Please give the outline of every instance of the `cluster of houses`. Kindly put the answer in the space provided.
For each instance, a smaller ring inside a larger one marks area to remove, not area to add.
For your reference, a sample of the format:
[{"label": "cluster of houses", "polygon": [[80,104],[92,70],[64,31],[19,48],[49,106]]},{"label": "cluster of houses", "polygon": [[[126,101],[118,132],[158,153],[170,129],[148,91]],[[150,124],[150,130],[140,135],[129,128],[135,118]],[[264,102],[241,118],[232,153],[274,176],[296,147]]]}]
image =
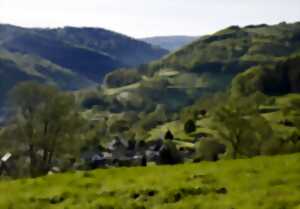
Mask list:
[{"label": "cluster of houses", "polygon": [[[143,141],[139,141],[137,142],[133,140],[128,141],[118,137],[113,140],[104,148],[103,147],[95,149],[88,150],[81,154],[81,158],[90,169],[110,167],[123,166],[146,166],[149,164],[175,164],[181,162],[185,159],[192,159],[195,152],[194,148],[183,148],[177,149],[175,145],[171,147],[173,137],[168,137],[165,139],[160,139],[147,142]],[[166,136],[172,136],[167,133]]]}]

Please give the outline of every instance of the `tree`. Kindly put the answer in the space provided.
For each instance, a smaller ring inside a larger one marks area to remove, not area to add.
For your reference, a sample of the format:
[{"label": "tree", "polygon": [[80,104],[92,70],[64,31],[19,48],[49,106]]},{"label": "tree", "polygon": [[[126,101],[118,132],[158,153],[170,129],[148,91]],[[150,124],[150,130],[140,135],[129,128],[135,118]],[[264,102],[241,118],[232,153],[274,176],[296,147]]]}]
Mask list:
[{"label": "tree", "polygon": [[12,138],[17,146],[24,149],[25,156],[30,159],[30,172],[31,176],[37,176],[45,174],[52,166],[55,159],[64,154],[72,152],[76,147],[75,134],[78,130],[81,124],[81,119],[75,110],[75,100],[73,96],[69,94],[60,92],[59,90],[52,86],[43,85],[33,82],[25,82],[16,86],[10,93],[11,102],[16,114],[15,125],[13,125],[12,134]]},{"label": "tree", "polygon": [[194,121],[195,120],[189,120],[185,123],[184,128],[184,129],[187,134],[192,133],[196,131],[196,125]]},{"label": "tree", "polygon": [[152,112],[148,114],[142,115],[139,120],[138,125],[142,127],[142,128],[146,130],[150,130],[161,124],[165,123],[168,119],[167,110],[166,112],[166,107],[162,105],[157,105],[155,110]]},{"label": "tree", "polygon": [[173,140],[174,138],[174,136],[170,130],[169,129],[166,133],[164,138],[167,140]]},{"label": "tree", "polygon": [[200,160],[212,161],[216,161],[219,159],[219,155],[224,153],[226,149],[225,150],[225,145],[221,144],[218,140],[207,138],[200,141],[196,144],[196,159],[202,161]]},{"label": "tree", "polygon": [[117,88],[123,86],[129,85],[137,82],[141,80],[141,75],[137,70],[131,69],[123,69],[115,71],[107,74],[104,79],[104,83],[106,87],[111,88]]},{"label": "tree", "polygon": [[232,101],[217,110],[214,115],[214,124],[212,128],[216,131],[218,139],[228,146],[231,152],[231,157],[235,159],[240,156],[246,156],[248,157],[258,155],[261,153],[261,148],[263,143],[267,140],[272,138],[273,133],[272,129],[269,124],[259,113],[258,109],[259,105],[253,104],[253,100],[242,98],[240,98],[240,101]]},{"label": "tree", "polygon": [[177,149],[175,144],[171,141],[165,141],[163,145],[159,152],[159,163],[162,164],[177,164],[182,162],[182,157],[180,153]]},{"label": "tree", "polygon": [[294,97],[296,98],[292,98],[287,105],[283,108],[283,112],[282,112],[284,117],[290,119],[294,126],[295,125],[299,130],[300,128],[300,97]]}]

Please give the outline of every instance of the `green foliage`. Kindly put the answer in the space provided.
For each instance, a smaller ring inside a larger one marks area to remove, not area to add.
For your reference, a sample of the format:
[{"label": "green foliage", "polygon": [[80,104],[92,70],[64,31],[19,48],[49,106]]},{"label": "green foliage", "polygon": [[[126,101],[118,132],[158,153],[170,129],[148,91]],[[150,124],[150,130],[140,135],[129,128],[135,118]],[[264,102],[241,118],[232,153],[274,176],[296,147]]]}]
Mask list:
[{"label": "green foliage", "polygon": [[188,120],[184,125],[184,129],[187,134],[195,132],[196,129],[196,125],[194,121],[192,120]]},{"label": "green foliage", "polygon": [[300,98],[292,98],[288,104],[283,108],[283,113],[287,118],[291,119],[292,123],[300,130]]},{"label": "green foliage", "polygon": [[31,80],[37,81],[48,84],[55,84],[62,89],[75,90],[92,86],[101,81],[106,74],[117,68],[132,66],[137,66],[158,59],[169,52],[159,48],[154,48],[150,45],[140,41],[113,32],[98,28],[79,28],[69,27],[53,29],[22,28],[10,25],[0,25],[0,40],[1,44],[0,55],[0,77],[1,81],[0,88],[0,97],[2,98],[12,87],[20,82]]},{"label": "green foliage", "polygon": [[165,133],[164,139],[167,140],[173,140],[174,138],[174,137],[173,133],[169,130]]},{"label": "green foliage", "polygon": [[85,109],[91,109],[95,107],[99,109],[103,109],[108,106],[107,101],[105,101],[105,98],[101,97],[102,96],[96,93],[90,92],[92,93],[85,94],[81,100],[81,106]]},{"label": "green foliage", "polygon": [[60,88],[66,90],[73,90],[87,87],[96,84],[91,81],[73,72],[68,69],[61,67],[49,61],[37,56],[31,55],[27,55],[16,53],[9,52],[5,50],[1,49],[0,52],[0,77],[1,81],[0,86],[0,91],[1,103],[0,105],[1,107],[6,100],[7,93],[17,84],[21,82],[30,80],[55,85]]},{"label": "green foliage", "polygon": [[117,88],[123,86],[129,85],[137,82],[141,80],[141,76],[136,70],[124,69],[120,69],[122,70],[115,71],[110,73],[106,75],[104,81],[104,85],[110,88]]},{"label": "green foliage", "polygon": [[232,101],[222,107],[215,112],[214,119],[214,123],[212,128],[217,131],[218,139],[222,141],[227,145],[227,152],[230,152],[232,158],[235,158],[244,156],[249,157],[261,154],[261,146],[265,141],[272,139],[273,133],[272,129],[267,121],[260,115],[258,110],[259,104],[256,103],[256,101],[253,102],[252,98],[240,98],[240,101]]},{"label": "green foliage", "polygon": [[196,153],[195,160],[198,160],[203,161],[201,160],[210,161],[216,161],[221,158],[220,157],[219,155],[224,154],[225,150],[225,145],[221,144],[218,140],[206,138],[204,139],[203,139],[198,142],[197,143],[195,147],[196,147]]},{"label": "green foliage", "polygon": [[276,65],[264,66],[259,66],[251,68],[235,77],[232,83],[231,94],[235,97],[243,96],[247,96],[252,94],[258,91],[262,92],[268,95],[280,95],[288,93],[299,93],[300,89],[299,82],[300,84],[299,76],[299,72],[300,56],[294,56],[278,63]]},{"label": "green foliage", "polygon": [[181,110],[180,115],[180,121],[185,122],[190,119],[196,120],[200,117],[199,116],[203,117],[207,115],[209,112],[213,112],[225,103],[228,99],[228,95],[225,93],[218,92],[212,94],[204,95],[199,99],[195,101],[193,105],[185,107]]},{"label": "green foliage", "polygon": [[115,121],[110,125],[109,130],[111,134],[122,134],[124,132],[129,130],[130,128],[128,122],[125,120],[118,120],[116,121]]},{"label": "green foliage", "polygon": [[161,105],[157,105],[155,110],[152,112],[148,114],[141,117],[140,118],[139,123],[138,121],[138,126],[142,127],[143,129],[148,130],[152,129],[161,124],[165,122],[167,122],[167,116],[166,109],[165,107]]},{"label": "green foliage", "polygon": [[182,162],[182,158],[180,153],[177,149],[175,144],[171,141],[169,139],[165,139],[168,141],[165,141],[163,146],[161,150],[159,152],[159,160],[160,164],[177,164]]},{"label": "green foliage", "polygon": [[176,67],[178,69],[186,69],[204,72],[203,71],[212,70],[217,72],[228,71],[236,72],[240,70],[244,70],[254,65],[273,62],[275,59],[292,54],[298,50],[298,40],[291,38],[299,33],[299,24],[294,24],[268,26],[266,25],[257,27],[245,28],[231,27],[216,33],[210,36],[204,37],[182,49],[177,51],[161,61],[160,66]]},{"label": "green foliage", "polygon": [[28,157],[30,160],[30,174],[33,176],[37,176],[43,174],[49,170],[53,164],[53,161],[62,155],[76,151],[78,140],[75,136],[80,126],[82,121],[75,110],[75,101],[73,96],[68,94],[59,92],[57,89],[51,86],[46,86],[31,82],[25,82],[27,83],[22,83],[15,87],[10,94],[12,104],[16,113],[16,122],[9,130],[11,147],[17,149],[26,149],[24,157]]}]

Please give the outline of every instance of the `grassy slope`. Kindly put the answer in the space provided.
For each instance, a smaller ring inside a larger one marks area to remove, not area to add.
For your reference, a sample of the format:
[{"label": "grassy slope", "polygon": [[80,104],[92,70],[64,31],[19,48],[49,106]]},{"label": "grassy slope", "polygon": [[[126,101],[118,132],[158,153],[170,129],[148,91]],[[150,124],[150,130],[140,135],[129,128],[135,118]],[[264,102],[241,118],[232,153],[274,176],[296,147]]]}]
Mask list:
[{"label": "grassy slope", "polygon": [[[178,120],[178,121],[167,122],[167,123],[160,125],[149,131],[150,136],[149,136],[148,140],[154,140],[163,137],[165,133],[169,130],[173,133],[177,141],[176,141],[179,146],[185,146],[189,147],[192,145],[188,142],[193,140],[199,134],[203,133],[208,134],[214,136],[214,131],[210,128],[212,124],[212,119],[209,115],[208,117],[203,118],[196,121],[197,128],[195,132],[191,134],[186,134],[184,130],[184,123]],[[300,94],[288,94],[283,96],[275,97],[276,101],[274,105],[268,108],[274,109],[275,110],[261,115],[269,121],[272,128],[275,134],[281,138],[286,139],[292,136],[297,130],[295,127],[290,127],[279,124],[286,119],[282,111],[284,107],[288,106],[288,105],[292,99],[299,98]],[[262,107],[265,109],[268,107]]]},{"label": "grassy slope", "polygon": [[[252,159],[229,161],[222,161],[215,163],[185,164],[186,165],[139,168],[123,168],[68,174],[55,175],[33,180],[22,180],[0,183],[0,208],[20,209],[75,208],[81,209],[116,208],[168,208],[172,209],[179,208],[207,208],[222,209],[226,208],[253,209],[257,208],[270,209],[295,209],[300,208],[300,163],[300,154],[269,157],[260,157]],[[220,188],[227,188],[225,194],[221,192]]]}]

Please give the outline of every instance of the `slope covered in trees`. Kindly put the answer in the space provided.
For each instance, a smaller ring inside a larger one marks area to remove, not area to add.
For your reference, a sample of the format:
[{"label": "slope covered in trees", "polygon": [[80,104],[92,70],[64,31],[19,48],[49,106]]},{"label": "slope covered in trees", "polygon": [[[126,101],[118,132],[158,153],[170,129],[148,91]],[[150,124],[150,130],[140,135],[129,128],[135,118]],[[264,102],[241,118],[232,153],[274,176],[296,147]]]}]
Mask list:
[{"label": "slope covered in trees", "polygon": [[164,66],[173,67],[179,70],[185,70],[197,72],[240,72],[251,66],[259,64],[266,64],[278,60],[283,57],[299,52],[300,40],[300,23],[290,24],[283,23],[271,26],[265,25],[249,26],[242,28],[236,26],[232,26],[216,33],[202,38],[190,45],[168,56],[156,64],[159,66]]},{"label": "slope covered in trees", "polygon": [[148,44],[114,32],[99,28],[80,28],[70,27],[51,29],[29,28],[25,28],[9,25],[0,25],[0,51],[1,65],[0,72],[1,88],[0,93],[1,103],[3,103],[8,90],[20,81],[33,80],[53,84],[66,90],[72,90],[92,86],[99,82],[103,79],[104,75],[118,68],[139,65],[158,59],[168,53],[167,51],[162,49],[153,47]]},{"label": "slope covered in trees", "polygon": [[[268,69],[280,64],[291,57],[296,57],[300,50],[300,23],[289,24],[285,23],[271,26],[267,25],[248,26],[243,28],[232,26],[209,36],[203,37],[189,45],[159,60],[138,68],[141,76],[134,76],[139,79],[129,83],[124,82],[120,83],[114,83],[119,89],[116,93],[117,96],[123,92],[131,92],[138,95],[142,98],[146,95],[157,103],[165,104],[172,109],[177,109],[186,106],[205,94],[224,90],[229,88],[233,78],[251,68],[259,68]],[[116,77],[120,80],[126,80],[126,74],[121,71],[117,71],[109,74],[106,78],[111,80]],[[298,67],[290,77],[296,80]],[[284,71],[287,66],[283,64],[280,71]],[[282,79],[285,74],[278,74],[277,77]],[[291,81],[294,89],[297,81]],[[285,92],[294,92],[289,89]],[[265,78],[272,83],[271,79]],[[125,86],[131,85],[129,89]],[[117,82],[117,78],[113,80]],[[266,72],[267,76],[270,73]]]},{"label": "slope covered in trees", "polygon": [[69,27],[53,29],[48,29],[24,28],[8,25],[0,25],[0,46],[12,52],[17,52],[25,54],[34,54],[71,70],[79,73],[84,76],[94,80],[99,81],[104,74],[119,67],[126,66],[134,66],[146,63],[153,60],[158,59],[167,53],[167,51],[153,47],[145,43],[117,33],[98,28],[81,28]]},{"label": "slope covered in trees", "polygon": [[7,95],[10,90],[17,84],[23,81],[36,81],[49,84],[55,85],[65,90],[75,90],[80,88],[84,88],[96,84],[95,82],[84,77],[68,69],[64,68],[49,61],[40,57],[33,55],[17,53],[12,53],[8,51],[4,50],[0,50],[0,99],[0,107],[4,104],[7,99]]}]

